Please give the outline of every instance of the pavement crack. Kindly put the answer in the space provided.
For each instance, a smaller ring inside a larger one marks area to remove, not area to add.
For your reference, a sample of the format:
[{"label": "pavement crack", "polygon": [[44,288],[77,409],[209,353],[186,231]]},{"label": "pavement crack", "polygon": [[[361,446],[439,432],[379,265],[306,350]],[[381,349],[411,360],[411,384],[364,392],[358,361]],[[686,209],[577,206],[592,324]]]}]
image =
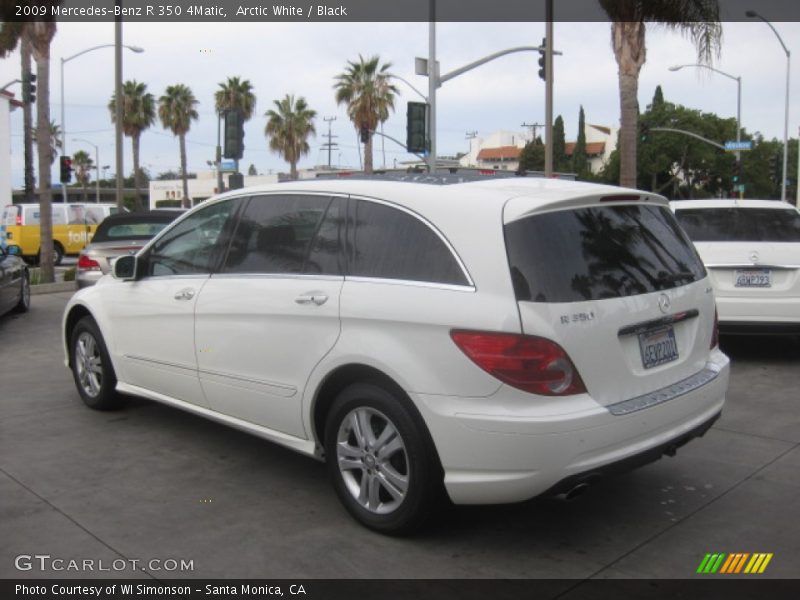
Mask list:
[{"label": "pavement crack", "polygon": [[[81,530],[118,556],[126,561],[131,562],[130,558],[107,542],[94,533],[74,518],[65,512],[46,498],[18,479],[2,467],[0,467],[0,473],[2,473],[12,481],[25,490],[37,498],[49,507],[72,523]],[[159,580],[145,569],[140,572],[155,580]]]}]

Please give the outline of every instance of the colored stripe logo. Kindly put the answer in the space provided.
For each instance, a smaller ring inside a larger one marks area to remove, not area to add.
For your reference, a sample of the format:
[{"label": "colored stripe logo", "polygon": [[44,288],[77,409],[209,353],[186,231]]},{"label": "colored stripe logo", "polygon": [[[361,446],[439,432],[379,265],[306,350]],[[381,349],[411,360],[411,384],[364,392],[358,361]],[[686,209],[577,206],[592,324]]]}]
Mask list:
[{"label": "colored stripe logo", "polygon": [[773,553],[707,553],[704,557],[697,569],[697,574],[763,574],[767,566],[773,557]]}]

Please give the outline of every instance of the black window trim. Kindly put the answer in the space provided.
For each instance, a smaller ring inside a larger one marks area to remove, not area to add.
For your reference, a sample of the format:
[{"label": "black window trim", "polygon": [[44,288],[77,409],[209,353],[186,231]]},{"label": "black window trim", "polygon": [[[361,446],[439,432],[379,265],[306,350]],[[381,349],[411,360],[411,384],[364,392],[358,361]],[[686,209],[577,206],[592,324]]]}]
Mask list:
[{"label": "black window trim", "polygon": [[[421,222],[437,236],[451,254],[468,283],[464,285],[424,281],[349,275],[350,262],[349,249],[346,253],[346,270],[345,279],[350,281],[380,283],[461,291],[475,292],[477,288],[467,268],[454,247],[441,231],[426,218],[413,210],[397,203],[374,197],[351,194],[347,197],[352,201],[365,201],[380,204],[400,211]],[[350,246],[351,214],[350,207],[352,203],[348,205],[345,238]]]}]

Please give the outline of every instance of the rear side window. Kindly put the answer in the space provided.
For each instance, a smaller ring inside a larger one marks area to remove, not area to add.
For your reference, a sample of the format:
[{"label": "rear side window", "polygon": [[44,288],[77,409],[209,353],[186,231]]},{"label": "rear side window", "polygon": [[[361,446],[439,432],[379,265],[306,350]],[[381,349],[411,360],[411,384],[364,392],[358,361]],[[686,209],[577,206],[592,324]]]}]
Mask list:
[{"label": "rear side window", "polygon": [[731,207],[700,209],[677,209],[676,214],[678,221],[693,241],[701,242],[710,241],[782,242],[800,242],[800,213],[792,209],[783,209]]},{"label": "rear side window", "polygon": [[19,214],[20,215],[20,206],[6,206],[3,211],[2,221],[0,224],[5,225],[17,225],[16,221]]},{"label": "rear side window", "polygon": [[469,285],[468,281],[450,249],[428,225],[408,213],[379,203],[359,200],[354,202],[351,216],[352,242],[350,248],[350,274],[354,276],[460,285]]},{"label": "rear side window", "polygon": [[338,275],[343,274],[340,242],[341,216],[340,199],[321,196],[288,195],[252,197],[242,216],[229,249],[223,272],[228,273],[298,274],[304,273]]},{"label": "rear side window", "polygon": [[622,206],[602,206],[571,210],[563,210],[529,217],[507,224],[505,228],[507,251],[515,293],[518,300],[540,302],[570,302],[631,296],[677,287],[704,278],[705,271],[691,243],[679,227],[670,211],[664,207],[634,204]]},{"label": "rear side window", "polygon": [[152,238],[167,226],[171,221],[171,219],[156,218],[150,219],[144,218],[139,221],[115,222],[104,221],[98,228],[91,242],[101,242],[119,240],[144,240]]}]

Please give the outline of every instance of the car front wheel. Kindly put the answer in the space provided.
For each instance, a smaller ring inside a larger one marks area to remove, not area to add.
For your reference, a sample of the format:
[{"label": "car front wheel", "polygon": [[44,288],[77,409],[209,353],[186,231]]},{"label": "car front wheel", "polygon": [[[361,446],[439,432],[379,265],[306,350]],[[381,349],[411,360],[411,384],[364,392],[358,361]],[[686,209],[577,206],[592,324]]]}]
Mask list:
[{"label": "car front wheel", "polygon": [[76,325],[71,336],[71,365],[76,386],[85,404],[91,408],[98,410],[111,410],[119,407],[120,399],[115,389],[116,385],[116,376],[101,334],[94,320],[88,316],[81,319]]},{"label": "car front wheel", "polygon": [[349,386],[338,395],[328,416],[325,434],[326,454],[329,472],[340,500],[354,517],[369,528],[388,534],[410,533],[424,523],[435,507],[441,495],[442,477],[435,450],[421,419],[405,406],[406,399],[380,385],[372,383],[360,383]]},{"label": "car front wheel", "polygon": [[23,313],[28,311],[30,307],[31,294],[29,277],[27,273],[24,273],[21,280],[20,298],[15,308],[16,312]]}]

